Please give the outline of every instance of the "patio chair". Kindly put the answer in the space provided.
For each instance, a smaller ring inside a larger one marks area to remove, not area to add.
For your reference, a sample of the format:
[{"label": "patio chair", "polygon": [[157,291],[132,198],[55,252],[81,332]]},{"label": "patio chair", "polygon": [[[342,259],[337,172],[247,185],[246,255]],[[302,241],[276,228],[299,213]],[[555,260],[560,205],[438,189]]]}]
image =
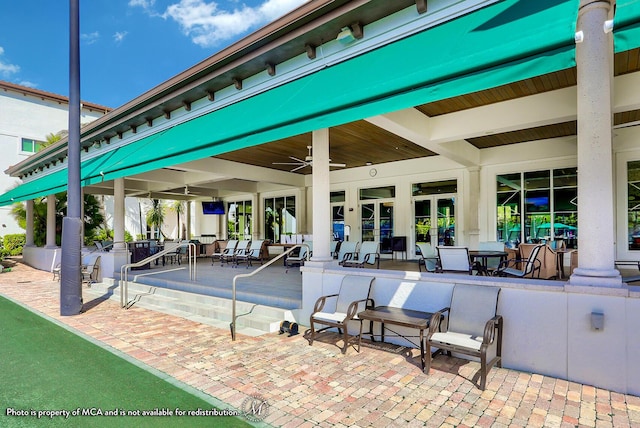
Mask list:
[{"label": "patio chair", "polygon": [[312,255],[313,247],[313,241],[304,241],[302,246],[301,246],[297,256],[290,256],[286,257],[285,262],[285,273],[288,273],[289,267],[296,266],[303,266],[305,261]]},{"label": "patio chair", "polygon": [[244,253],[237,253],[234,258],[236,268],[240,263],[245,263],[248,265],[246,267],[252,266],[252,261],[260,261],[261,264],[263,264],[263,248],[265,244],[265,240],[253,240]]},{"label": "patio chair", "polygon": [[[331,328],[337,328],[339,334],[342,334],[343,342],[342,353],[345,354],[351,341],[348,334],[348,323],[351,321],[360,321],[356,315],[364,309],[374,307],[374,302],[369,296],[370,289],[374,278],[370,277],[346,275],[343,279],[338,293],[320,297],[317,301],[310,319],[310,329],[309,344],[312,345],[317,333],[324,331]],[[315,323],[327,326],[317,330],[315,328]],[[357,352],[361,351],[358,345]],[[357,339],[360,336],[353,336]]]},{"label": "patio chair", "polygon": [[[425,372],[429,373],[432,356],[430,352],[432,347],[438,348],[433,356],[446,351],[449,356],[453,352],[479,358],[481,366],[479,374],[480,378],[479,388],[484,391],[488,372],[494,364],[501,368],[502,335],[503,321],[502,316],[496,314],[500,288],[487,286],[476,285],[456,284],[454,287],[450,306],[435,313],[430,320],[429,332],[426,337],[427,360]],[[446,323],[442,321],[445,313],[449,315]]]},{"label": "patio chair", "polygon": [[220,250],[218,246],[218,251],[214,251],[211,256],[212,258],[212,265],[214,265],[216,259],[220,260],[222,265],[224,258],[228,257],[232,257],[236,249],[239,240],[228,240],[225,248]]},{"label": "patio chair", "polygon": [[100,269],[100,262],[101,256],[98,254],[92,253],[83,257],[82,262],[81,268],[82,282],[86,282],[88,286],[92,286],[90,285],[98,282]]},{"label": "patio chair", "polygon": [[338,258],[338,254],[339,248],[342,242],[343,241],[337,240],[335,241],[331,241],[330,244],[330,252],[331,256],[335,259]]},{"label": "patio chair", "polygon": [[[492,241],[483,241],[478,243],[478,250],[491,251],[505,251],[505,247],[504,242]],[[501,257],[487,257],[486,267],[487,271],[492,272],[496,270],[499,266],[501,261]]]},{"label": "patio chair", "polygon": [[245,256],[248,251],[251,244],[251,240],[239,240],[233,253],[229,255],[226,255],[220,258],[221,264],[226,263],[235,263],[236,258],[239,256]]},{"label": "patio chair", "polygon": [[540,260],[537,258],[541,248],[545,247],[545,244],[538,244],[532,250],[527,259],[512,259],[503,261],[498,268],[494,272],[494,276],[509,276],[523,278],[528,276],[532,278],[540,278]]},{"label": "patio chair", "polygon": [[364,268],[366,264],[371,265],[375,265],[377,269],[379,269],[380,259],[380,243],[377,241],[365,241],[360,246],[357,254],[357,258],[352,258],[342,261],[342,265],[345,267],[351,267]]},{"label": "patio chair", "polygon": [[416,253],[419,257],[418,262],[419,270],[420,272],[423,265],[425,267],[425,271],[430,272],[436,272],[438,265],[438,258],[436,253],[432,245],[428,243],[416,243]]},{"label": "patio chair", "polygon": [[[559,270],[558,263],[558,253],[551,248],[548,243],[540,249],[537,258],[540,262],[539,277],[543,279],[557,278]],[[535,247],[541,244],[530,244],[524,243],[519,245],[520,259],[529,259],[532,252]]]},{"label": "patio chair", "polygon": [[340,245],[338,252],[338,262],[341,266],[345,260],[350,260],[355,259],[359,246],[359,242],[353,241],[343,241]]},{"label": "patio chair", "polygon": [[451,272],[465,273],[472,275],[473,271],[476,267],[471,263],[468,249],[467,247],[447,246],[437,246],[439,263],[437,272]]}]

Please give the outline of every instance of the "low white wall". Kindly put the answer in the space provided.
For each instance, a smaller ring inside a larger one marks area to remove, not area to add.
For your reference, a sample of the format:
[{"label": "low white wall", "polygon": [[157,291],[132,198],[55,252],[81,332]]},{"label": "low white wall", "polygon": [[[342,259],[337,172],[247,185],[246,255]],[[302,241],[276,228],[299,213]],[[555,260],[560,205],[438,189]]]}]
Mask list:
[{"label": "low white wall", "polygon": [[[300,311],[298,320],[306,325],[318,296],[337,292],[344,275],[356,275],[375,276],[371,295],[377,305],[399,305],[411,309],[433,312],[449,305],[453,286],[458,282],[502,287],[497,312],[504,317],[503,367],[551,376],[596,386],[619,392],[640,395],[640,342],[637,335],[640,330],[640,290],[636,287],[618,289],[570,286],[560,281],[524,280],[410,272],[378,271],[340,268],[331,263],[325,265],[309,263],[303,269],[303,307]],[[604,329],[596,330],[591,327],[591,312],[604,313]],[[408,344],[402,340],[389,337],[387,340],[404,345]],[[393,328],[399,332],[411,334],[409,330]],[[357,333],[352,326],[349,332]]]}]

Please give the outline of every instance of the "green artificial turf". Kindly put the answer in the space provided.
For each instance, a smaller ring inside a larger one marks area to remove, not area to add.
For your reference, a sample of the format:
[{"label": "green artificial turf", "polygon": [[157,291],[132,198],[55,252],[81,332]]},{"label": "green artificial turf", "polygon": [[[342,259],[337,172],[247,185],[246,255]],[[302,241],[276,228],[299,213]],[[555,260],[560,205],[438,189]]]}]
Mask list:
[{"label": "green artificial turf", "polygon": [[[227,416],[199,416],[177,415],[176,408],[183,412],[202,410],[213,411],[213,405],[190,393],[4,298],[0,297],[0,412],[0,427],[56,426],[141,427],[205,426],[226,427],[250,426],[242,418]],[[142,416],[143,411],[173,412],[172,416]],[[42,413],[48,411],[67,411],[68,415],[53,415]],[[17,412],[27,412],[26,416],[16,415]],[[141,414],[127,416],[128,411]]]}]

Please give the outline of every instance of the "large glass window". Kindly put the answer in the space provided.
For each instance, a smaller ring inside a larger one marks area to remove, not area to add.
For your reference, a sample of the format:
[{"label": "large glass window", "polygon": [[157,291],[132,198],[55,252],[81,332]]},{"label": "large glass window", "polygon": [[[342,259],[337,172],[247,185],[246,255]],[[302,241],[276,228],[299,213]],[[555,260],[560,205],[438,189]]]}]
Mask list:
[{"label": "large glass window", "polygon": [[640,250],[640,161],[632,161],[627,163],[627,176],[628,206],[627,210],[628,224],[628,246],[629,250]]},{"label": "large glass window", "polygon": [[558,240],[564,240],[568,248],[577,248],[577,168],[565,168],[501,175],[497,176],[497,240],[516,245],[523,242],[537,243]]},{"label": "large glass window", "polygon": [[380,253],[391,253],[392,249],[392,242],[394,226],[394,208],[395,186],[360,189],[359,196],[361,203],[360,209],[361,231],[361,241],[380,241]]},{"label": "large glass window", "polygon": [[227,206],[227,235],[229,239],[252,239],[252,224],[251,220],[252,212],[252,203],[250,199],[246,201],[234,202],[229,202]]},{"label": "large glass window", "polygon": [[265,212],[265,239],[269,239],[273,242],[281,242],[281,236],[289,234],[295,234],[297,231],[297,225],[295,205],[295,196],[286,196],[288,197],[267,198],[264,200]]}]

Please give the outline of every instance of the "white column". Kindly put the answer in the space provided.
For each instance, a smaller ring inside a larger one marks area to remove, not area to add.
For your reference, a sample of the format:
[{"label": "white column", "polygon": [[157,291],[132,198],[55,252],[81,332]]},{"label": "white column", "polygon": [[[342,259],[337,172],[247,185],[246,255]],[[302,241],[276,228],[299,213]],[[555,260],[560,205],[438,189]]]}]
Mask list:
[{"label": "white column", "polygon": [[192,201],[187,200],[186,203],[186,239],[190,240],[192,236],[191,229],[191,225],[192,205]]},{"label": "white column", "polygon": [[118,178],[114,180],[114,214],[113,218],[114,238],[114,251],[125,251],[125,245],[125,189],[124,178]]},{"label": "white column", "polygon": [[613,62],[612,35],[604,33],[603,24],[608,19],[611,6],[610,1],[581,0],[577,26],[577,31],[583,31],[583,42],[576,44],[578,137],[577,159],[578,175],[578,239],[579,265],[571,276],[569,281],[571,285],[584,285],[618,287],[622,286],[621,276],[615,268],[614,196],[612,142],[612,102]]},{"label": "white column", "polygon": [[[465,193],[466,196],[464,205],[465,211],[466,238],[465,240],[468,247],[473,249],[477,249],[479,244],[479,236],[480,232],[479,227],[479,206],[480,184],[480,167],[471,167],[467,169],[468,174],[464,174],[466,180],[465,187],[467,190]],[[456,242],[460,242],[460,237],[456,236]]]},{"label": "white column", "polygon": [[34,246],[34,200],[27,200],[26,203],[26,243],[25,241],[26,246]]},{"label": "white column", "polygon": [[52,194],[47,196],[47,214],[46,237],[46,248],[56,248],[56,200],[55,195]]},{"label": "white column", "polygon": [[313,261],[333,261],[330,252],[331,222],[330,216],[331,212],[330,207],[330,180],[329,157],[329,128],[312,131],[313,157],[312,174],[313,196],[313,218],[312,222],[313,226]]}]

